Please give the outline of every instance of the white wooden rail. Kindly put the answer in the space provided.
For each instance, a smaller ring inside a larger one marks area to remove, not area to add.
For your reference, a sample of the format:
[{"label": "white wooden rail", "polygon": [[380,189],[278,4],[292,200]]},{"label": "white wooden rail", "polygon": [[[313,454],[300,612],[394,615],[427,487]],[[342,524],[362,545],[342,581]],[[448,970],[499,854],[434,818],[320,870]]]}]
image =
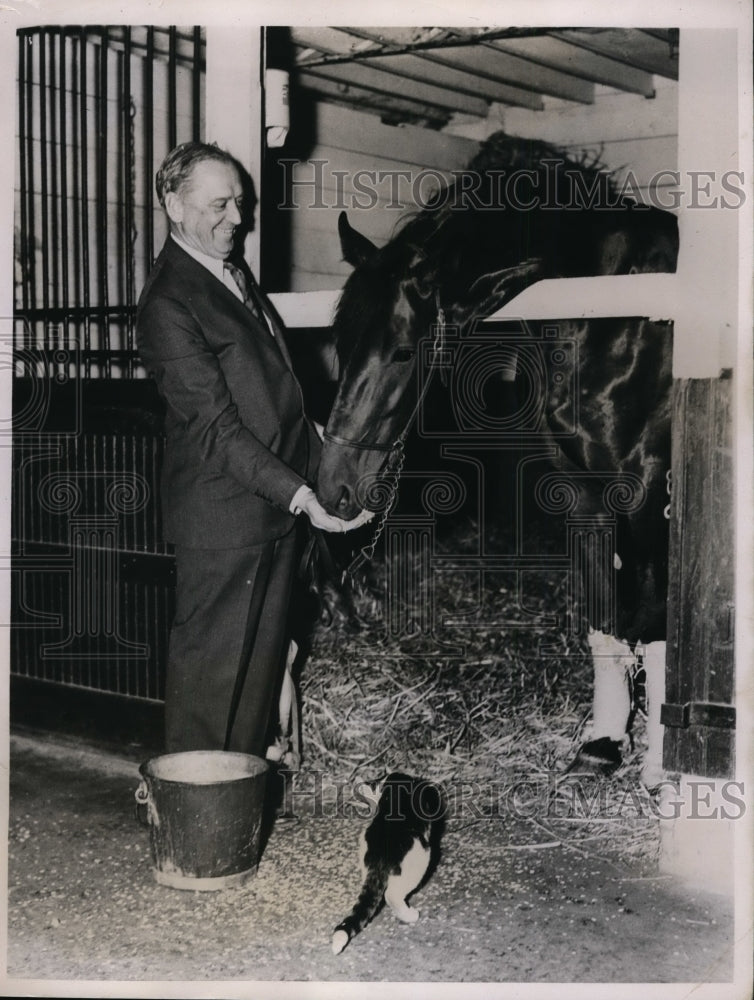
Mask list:
[{"label": "white wooden rail", "polygon": [[[524,319],[549,319],[644,316],[654,319],[672,319],[680,306],[681,286],[677,276],[668,274],[643,274],[635,275],[543,280],[526,289],[487,320]],[[271,299],[286,325],[292,327],[324,327],[331,323],[339,291],[327,291],[272,294]]]}]

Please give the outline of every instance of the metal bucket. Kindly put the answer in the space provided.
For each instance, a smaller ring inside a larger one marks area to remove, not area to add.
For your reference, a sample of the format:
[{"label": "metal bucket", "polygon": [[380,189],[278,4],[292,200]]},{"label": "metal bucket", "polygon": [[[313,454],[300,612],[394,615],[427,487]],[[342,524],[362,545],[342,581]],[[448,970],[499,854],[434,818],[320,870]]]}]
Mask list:
[{"label": "metal bucket", "polygon": [[196,890],[215,890],[242,885],[257,870],[268,764],[264,760],[247,754],[219,751],[190,751],[153,758],[140,766],[142,780],[135,794],[137,803],[146,814],[156,882],[173,888]]}]

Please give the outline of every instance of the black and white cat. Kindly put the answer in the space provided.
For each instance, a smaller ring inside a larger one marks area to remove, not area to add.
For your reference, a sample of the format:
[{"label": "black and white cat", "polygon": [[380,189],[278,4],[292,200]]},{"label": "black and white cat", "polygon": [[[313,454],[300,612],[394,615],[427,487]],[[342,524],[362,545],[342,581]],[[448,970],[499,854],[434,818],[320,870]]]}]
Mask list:
[{"label": "black and white cat", "polygon": [[360,859],[364,882],[359,897],[350,914],[338,924],[333,933],[332,950],[336,955],[342,952],[351,939],[363,930],[381,906],[383,898],[398,919],[407,923],[416,923],[420,912],[406,903],[406,899],[421,883],[429,867],[445,807],[440,789],[426,781],[398,772],[392,772],[368,795],[377,802],[376,813],[362,835]]}]

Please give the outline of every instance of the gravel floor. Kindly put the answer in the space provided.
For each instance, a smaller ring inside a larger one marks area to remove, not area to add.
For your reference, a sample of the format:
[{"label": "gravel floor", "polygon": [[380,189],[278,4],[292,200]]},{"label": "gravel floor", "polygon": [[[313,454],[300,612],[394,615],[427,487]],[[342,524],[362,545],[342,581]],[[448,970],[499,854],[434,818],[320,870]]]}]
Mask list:
[{"label": "gravel floor", "polygon": [[203,893],[170,889],[156,884],[151,868],[148,831],[135,820],[133,794],[138,782],[137,761],[57,737],[20,733],[11,739],[8,946],[9,995],[73,995],[73,981],[91,981],[81,995],[109,995],[112,981],[165,983],[149,996],[168,996],[170,982],[191,981],[201,996],[263,995],[250,984],[266,982],[591,983],[722,983],[732,978],[733,908],[725,898],[682,890],[647,864],[643,865],[536,841],[526,820],[508,817],[449,819],[438,868],[412,901],[422,910],[418,924],[405,927],[384,911],[336,958],[328,947],[332,928],[353,904],[360,886],[355,850],[362,820],[342,815],[314,815],[306,800],[295,803],[296,819],[276,819],[256,876],[242,888]]}]

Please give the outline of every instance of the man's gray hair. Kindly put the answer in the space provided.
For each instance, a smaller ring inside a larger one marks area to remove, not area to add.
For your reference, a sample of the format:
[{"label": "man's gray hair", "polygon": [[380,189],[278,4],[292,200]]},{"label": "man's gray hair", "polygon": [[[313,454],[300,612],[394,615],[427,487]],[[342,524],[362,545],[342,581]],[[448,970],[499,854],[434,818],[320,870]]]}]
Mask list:
[{"label": "man's gray hair", "polygon": [[167,154],[156,175],[156,191],[161,206],[165,208],[165,196],[171,192],[179,192],[189,180],[195,166],[202,161],[212,161],[226,163],[238,170],[238,163],[230,154],[215,144],[196,142],[186,142],[176,147]]}]

